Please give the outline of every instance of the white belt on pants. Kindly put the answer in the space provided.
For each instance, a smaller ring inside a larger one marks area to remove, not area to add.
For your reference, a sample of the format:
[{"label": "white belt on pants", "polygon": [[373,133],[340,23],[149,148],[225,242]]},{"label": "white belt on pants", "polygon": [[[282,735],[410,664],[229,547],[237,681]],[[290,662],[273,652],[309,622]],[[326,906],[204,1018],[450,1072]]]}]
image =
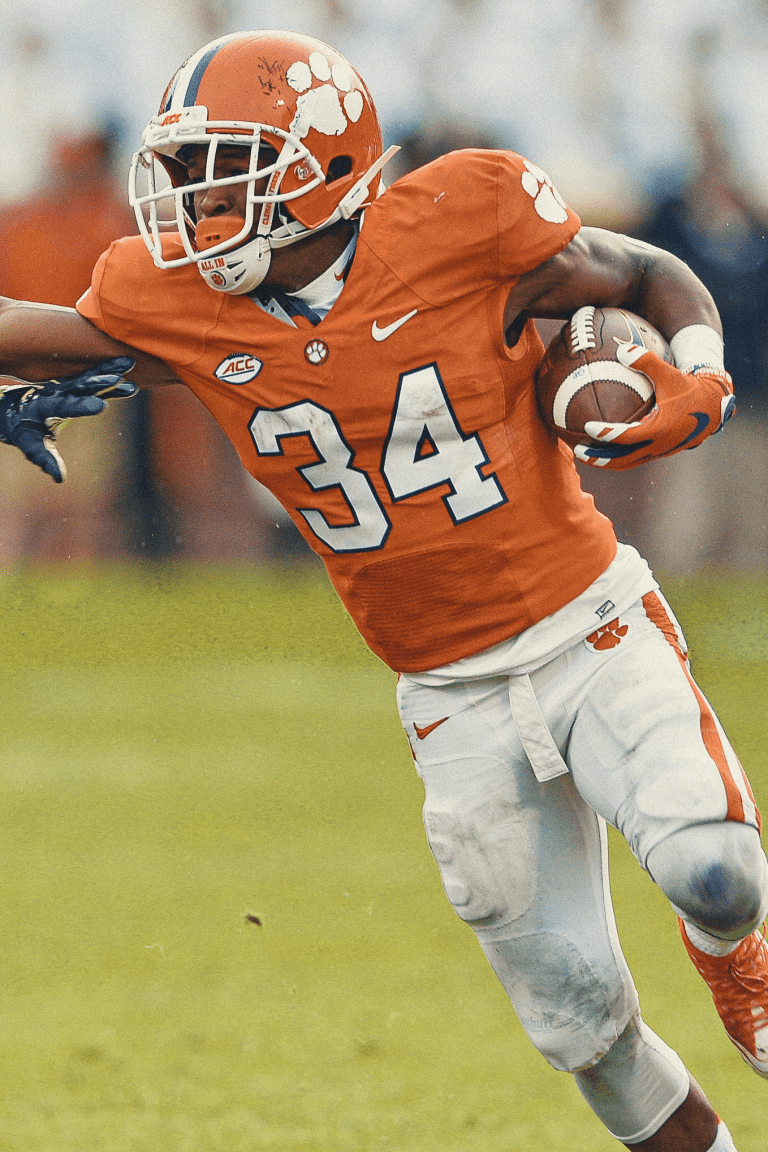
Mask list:
[{"label": "white belt on pants", "polygon": [[528,674],[509,676],[509,699],[512,716],[525,752],[531,764],[534,774],[539,782],[545,782],[567,773],[569,769],[558,749],[544,718]]}]

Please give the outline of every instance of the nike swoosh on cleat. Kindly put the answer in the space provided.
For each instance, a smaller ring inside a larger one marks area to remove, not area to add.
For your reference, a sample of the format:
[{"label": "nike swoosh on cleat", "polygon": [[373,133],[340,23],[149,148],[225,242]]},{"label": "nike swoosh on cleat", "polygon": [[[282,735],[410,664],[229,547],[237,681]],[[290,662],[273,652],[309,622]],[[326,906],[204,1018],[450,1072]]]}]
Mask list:
[{"label": "nike swoosh on cleat", "polygon": [[379,327],[378,322],[374,321],[371,329],[374,340],[380,342],[386,339],[417,314],[418,309],[414,309],[385,327]]},{"label": "nike swoosh on cleat", "polygon": [[431,732],[449,719],[449,717],[445,717],[422,728],[414,722],[414,728],[416,735],[419,740],[425,739]]}]

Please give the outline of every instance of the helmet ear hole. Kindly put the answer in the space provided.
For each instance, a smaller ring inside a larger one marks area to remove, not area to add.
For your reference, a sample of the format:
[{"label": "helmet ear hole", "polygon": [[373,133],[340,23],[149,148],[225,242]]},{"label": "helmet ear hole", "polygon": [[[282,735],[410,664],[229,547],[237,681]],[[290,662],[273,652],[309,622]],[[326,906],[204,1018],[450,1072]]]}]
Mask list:
[{"label": "helmet ear hole", "polygon": [[327,187],[328,186],[347,175],[352,171],[353,165],[352,157],[345,155],[341,155],[333,158],[329,163],[325,182]]}]

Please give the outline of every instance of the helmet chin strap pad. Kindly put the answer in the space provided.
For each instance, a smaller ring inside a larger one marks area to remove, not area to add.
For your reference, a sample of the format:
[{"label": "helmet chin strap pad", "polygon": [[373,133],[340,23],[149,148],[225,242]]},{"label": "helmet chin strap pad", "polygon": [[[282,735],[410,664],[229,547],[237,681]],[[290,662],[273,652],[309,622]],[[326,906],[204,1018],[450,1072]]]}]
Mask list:
[{"label": "helmet chin strap pad", "polygon": [[271,249],[268,238],[262,236],[258,236],[233,250],[217,254],[208,259],[202,259],[197,264],[198,271],[209,286],[216,291],[240,295],[252,291],[261,284],[268,272],[271,261]]}]

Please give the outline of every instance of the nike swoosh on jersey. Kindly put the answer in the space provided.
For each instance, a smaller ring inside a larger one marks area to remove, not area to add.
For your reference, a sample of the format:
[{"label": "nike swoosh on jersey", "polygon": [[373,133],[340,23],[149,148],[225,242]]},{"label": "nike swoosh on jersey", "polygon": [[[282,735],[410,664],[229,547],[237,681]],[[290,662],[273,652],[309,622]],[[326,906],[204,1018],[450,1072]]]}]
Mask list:
[{"label": "nike swoosh on jersey", "polygon": [[425,739],[431,732],[449,719],[449,717],[445,717],[422,728],[414,722],[414,728],[416,735],[419,740]]},{"label": "nike swoosh on jersey", "polygon": [[414,309],[385,327],[380,327],[375,320],[372,325],[372,335],[375,340],[379,342],[385,340],[403,325],[417,314],[418,309]]}]

